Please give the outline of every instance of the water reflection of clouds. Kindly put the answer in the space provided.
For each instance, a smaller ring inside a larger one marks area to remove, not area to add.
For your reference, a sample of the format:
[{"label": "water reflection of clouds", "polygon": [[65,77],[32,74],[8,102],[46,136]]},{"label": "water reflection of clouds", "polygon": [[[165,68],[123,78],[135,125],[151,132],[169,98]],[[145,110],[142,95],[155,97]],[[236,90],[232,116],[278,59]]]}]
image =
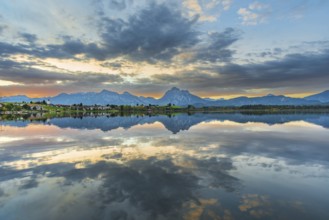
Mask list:
[{"label": "water reflection of clouds", "polygon": [[[255,219],[277,219],[285,215],[287,219],[307,219],[311,218],[306,211],[304,205],[301,201],[295,200],[290,201],[278,200],[274,199],[267,195],[253,194],[245,194],[241,196],[239,208],[240,211],[246,213],[250,216]],[[295,215],[291,215],[292,212]]]},{"label": "water reflection of clouds", "polygon": [[[228,171],[230,171],[233,167],[230,160],[223,158],[198,159],[194,158],[173,158],[171,157],[159,159],[155,157],[140,159],[132,159],[128,160],[123,163],[118,163],[110,161],[103,161],[95,163],[86,164],[78,169],[73,168],[73,165],[58,164],[39,166],[28,172],[32,172],[31,178],[22,178],[18,186],[18,191],[30,189],[27,194],[35,193],[34,187],[43,188],[43,184],[37,183],[40,176],[58,179],[58,183],[62,183],[64,192],[55,192],[58,193],[65,193],[67,186],[70,190],[70,195],[73,186],[79,187],[91,181],[101,182],[95,201],[98,201],[97,207],[92,207],[99,210],[103,214],[111,210],[107,215],[111,217],[118,215],[127,216],[128,220],[136,214],[140,215],[141,219],[155,219],[162,216],[166,219],[181,219],[186,213],[196,207],[187,208],[187,204],[193,203],[208,206],[204,202],[206,198],[202,198],[201,190],[208,190],[208,185],[205,180],[212,176],[214,184],[211,188],[222,188],[228,191],[234,191],[239,185],[239,180],[229,175]],[[130,212],[135,209],[138,213]],[[6,203],[3,208],[8,208]],[[33,201],[37,198],[29,198]],[[92,216],[98,219],[99,216]],[[210,170],[205,168],[210,166]],[[24,200],[19,202],[24,204]],[[65,204],[65,200],[60,202]],[[75,198],[79,200],[82,198]],[[217,213],[213,212],[212,215]]]},{"label": "water reflection of clouds", "polygon": [[[62,129],[52,126],[44,126],[41,130],[40,125],[25,128],[19,128],[19,133],[15,127],[13,134],[11,128],[7,129],[5,136],[7,140],[12,140],[2,145],[2,149],[1,158],[4,163],[17,160],[20,156],[28,165],[33,158],[41,160],[44,162],[54,160],[48,157],[43,161],[41,153],[53,155],[58,154],[57,158],[64,154],[74,159],[76,152],[80,151],[80,154],[93,155],[97,154],[97,148],[104,148],[108,151],[113,150],[109,147],[114,147],[124,149],[135,148],[145,154],[149,153],[151,155],[155,152],[162,154],[164,150],[169,152],[178,153],[185,151],[190,154],[208,154],[227,155],[233,157],[245,154],[261,156],[271,158],[279,158],[289,164],[303,164],[307,163],[314,164],[328,165],[329,157],[328,141],[326,141],[328,132],[326,129],[318,129],[315,133],[312,127],[300,127],[295,123],[287,127],[283,125],[268,126],[263,124],[250,124],[246,126],[236,123],[216,122],[212,121],[195,127],[188,132],[183,132],[178,135],[164,135],[161,129],[155,129],[153,125],[143,125],[144,128],[133,128],[128,131],[116,130],[109,133],[106,133],[95,130],[82,130]],[[262,132],[254,132],[251,127],[259,127]],[[36,135],[31,136],[31,130],[36,129]],[[61,161],[56,158],[55,162]],[[136,151],[131,154],[136,155]]]},{"label": "water reflection of clouds", "polygon": [[[276,172],[282,178],[288,179],[295,175],[312,178],[328,175],[329,148],[327,138],[328,130],[314,125],[308,126],[304,122],[270,125],[259,123],[240,124],[236,122],[211,120],[211,122],[205,122],[172,136],[163,130],[159,124],[145,124],[134,127],[128,130],[120,129],[104,132],[100,130],[80,130],[49,125],[32,124],[27,127],[8,127],[3,131],[4,137],[0,152],[0,188],[5,193],[0,194],[0,219],[15,219],[9,214],[17,207],[26,207],[18,218],[24,217],[24,211],[35,209],[39,211],[29,212],[29,219],[93,219],[129,219],[133,217],[137,219],[224,219],[261,217],[265,218],[272,215],[278,207],[293,206],[300,207],[299,203],[280,203],[270,197],[244,195],[241,199],[239,193],[243,191],[245,178],[241,174],[250,175],[254,173],[266,178]],[[221,203],[222,191],[232,194],[234,207]],[[231,210],[239,209],[241,214]],[[52,198],[48,198],[44,193],[48,193]],[[292,173],[297,169],[300,173]],[[38,204],[43,209],[37,209]],[[49,214],[46,210],[53,210]]]}]

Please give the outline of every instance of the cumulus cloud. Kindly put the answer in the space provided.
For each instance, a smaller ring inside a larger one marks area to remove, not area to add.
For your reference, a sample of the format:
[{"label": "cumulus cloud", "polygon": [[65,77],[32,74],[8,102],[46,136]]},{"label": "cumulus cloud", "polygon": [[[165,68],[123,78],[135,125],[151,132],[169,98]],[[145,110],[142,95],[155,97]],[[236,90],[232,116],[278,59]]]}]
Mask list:
[{"label": "cumulus cloud", "polygon": [[[126,19],[106,17],[104,14],[99,12],[100,20],[98,25],[100,41],[96,42],[87,42],[79,38],[68,36],[61,36],[63,44],[54,44],[40,45],[36,44],[38,37],[33,34],[24,32],[20,34],[21,39],[29,44],[21,43],[13,44],[0,42],[0,54],[7,57],[17,54],[26,54],[35,57],[43,58],[76,59],[79,54],[79,58],[103,60],[121,57],[133,61],[146,61],[150,63],[155,63],[159,61],[172,61],[172,58],[180,54],[193,51],[195,61],[202,59],[207,62],[228,61],[234,52],[228,48],[231,44],[239,39],[237,31],[231,28],[227,28],[224,32],[213,32],[204,37],[206,34],[196,30],[198,16],[190,17],[186,17],[181,9],[177,9],[164,4],[160,4],[152,3],[139,10]],[[109,3],[117,5],[125,5],[133,2],[116,0]],[[229,4],[225,1],[211,2],[207,4]]]},{"label": "cumulus cloud", "polygon": [[199,33],[194,30],[194,24],[198,21],[196,17],[190,20],[184,17],[180,11],[173,9],[171,9],[165,5],[150,4],[147,8],[143,9],[138,13],[132,16],[126,21],[119,19],[104,18],[103,23],[103,28],[104,30],[102,34],[103,46],[100,50],[103,51],[104,58],[116,56],[126,56],[134,60],[145,60],[149,61],[162,60],[169,60],[182,49],[191,47],[197,43]]},{"label": "cumulus cloud", "polygon": [[[174,56],[180,53],[180,51],[192,47],[198,43],[200,32],[196,31],[195,27],[198,17],[188,18],[184,17],[182,12],[178,9],[174,9],[164,4],[157,4],[153,3],[144,8],[132,15],[126,20],[118,18],[114,19],[100,15],[102,18],[99,25],[101,42],[85,42],[78,38],[67,36],[62,37],[64,42],[61,44],[49,44],[45,46],[35,45],[0,43],[0,54],[7,56],[14,54],[26,54],[38,57],[73,58],[79,54],[85,55],[86,58],[93,58],[100,60],[123,56],[130,60],[154,62],[159,61],[168,61]],[[25,42],[33,43],[38,39],[35,35],[27,33],[19,34]],[[126,4],[125,1],[111,1],[111,4],[120,5],[119,2]]]}]

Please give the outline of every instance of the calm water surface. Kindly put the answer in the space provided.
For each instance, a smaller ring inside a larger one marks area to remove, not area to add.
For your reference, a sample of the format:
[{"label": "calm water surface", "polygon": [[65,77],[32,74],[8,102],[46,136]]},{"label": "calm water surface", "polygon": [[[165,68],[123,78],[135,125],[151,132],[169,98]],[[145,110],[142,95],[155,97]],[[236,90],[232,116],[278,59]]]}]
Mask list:
[{"label": "calm water surface", "polygon": [[117,220],[190,219],[306,219],[329,220],[329,115],[252,115],[230,114],[198,114],[189,116],[183,114],[175,116],[115,117],[54,118],[43,122],[19,121],[0,121],[0,219],[7,220],[51,220],[66,219],[70,220],[113,219]]}]

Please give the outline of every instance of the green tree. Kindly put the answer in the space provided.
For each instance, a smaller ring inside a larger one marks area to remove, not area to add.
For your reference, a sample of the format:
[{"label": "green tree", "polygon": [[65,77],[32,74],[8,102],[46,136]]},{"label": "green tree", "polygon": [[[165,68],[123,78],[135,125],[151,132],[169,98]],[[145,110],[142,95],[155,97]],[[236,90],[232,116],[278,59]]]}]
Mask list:
[{"label": "green tree", "polygon": [[22,107],[22,109],[27,110],[31,110],[30,106],[26,104],[25,103]]}]

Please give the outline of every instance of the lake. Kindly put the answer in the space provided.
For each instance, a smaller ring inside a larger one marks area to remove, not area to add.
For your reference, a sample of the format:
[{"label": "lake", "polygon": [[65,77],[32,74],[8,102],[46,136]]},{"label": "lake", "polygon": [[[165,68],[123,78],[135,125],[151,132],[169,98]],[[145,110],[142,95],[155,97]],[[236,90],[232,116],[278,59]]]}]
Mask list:
[{"label": "lake", "polygon": [[288,219],[310,219],[329,220],[329,114],[323,114],[258,114],[182,114],[167,116],[133,116],[123,117],[99,116],[56,118],[42,120],[0,120],[0,219],[7,220],[52,220],[65,219],[70,220],[113,219],[117,220],[192,219]]}]

